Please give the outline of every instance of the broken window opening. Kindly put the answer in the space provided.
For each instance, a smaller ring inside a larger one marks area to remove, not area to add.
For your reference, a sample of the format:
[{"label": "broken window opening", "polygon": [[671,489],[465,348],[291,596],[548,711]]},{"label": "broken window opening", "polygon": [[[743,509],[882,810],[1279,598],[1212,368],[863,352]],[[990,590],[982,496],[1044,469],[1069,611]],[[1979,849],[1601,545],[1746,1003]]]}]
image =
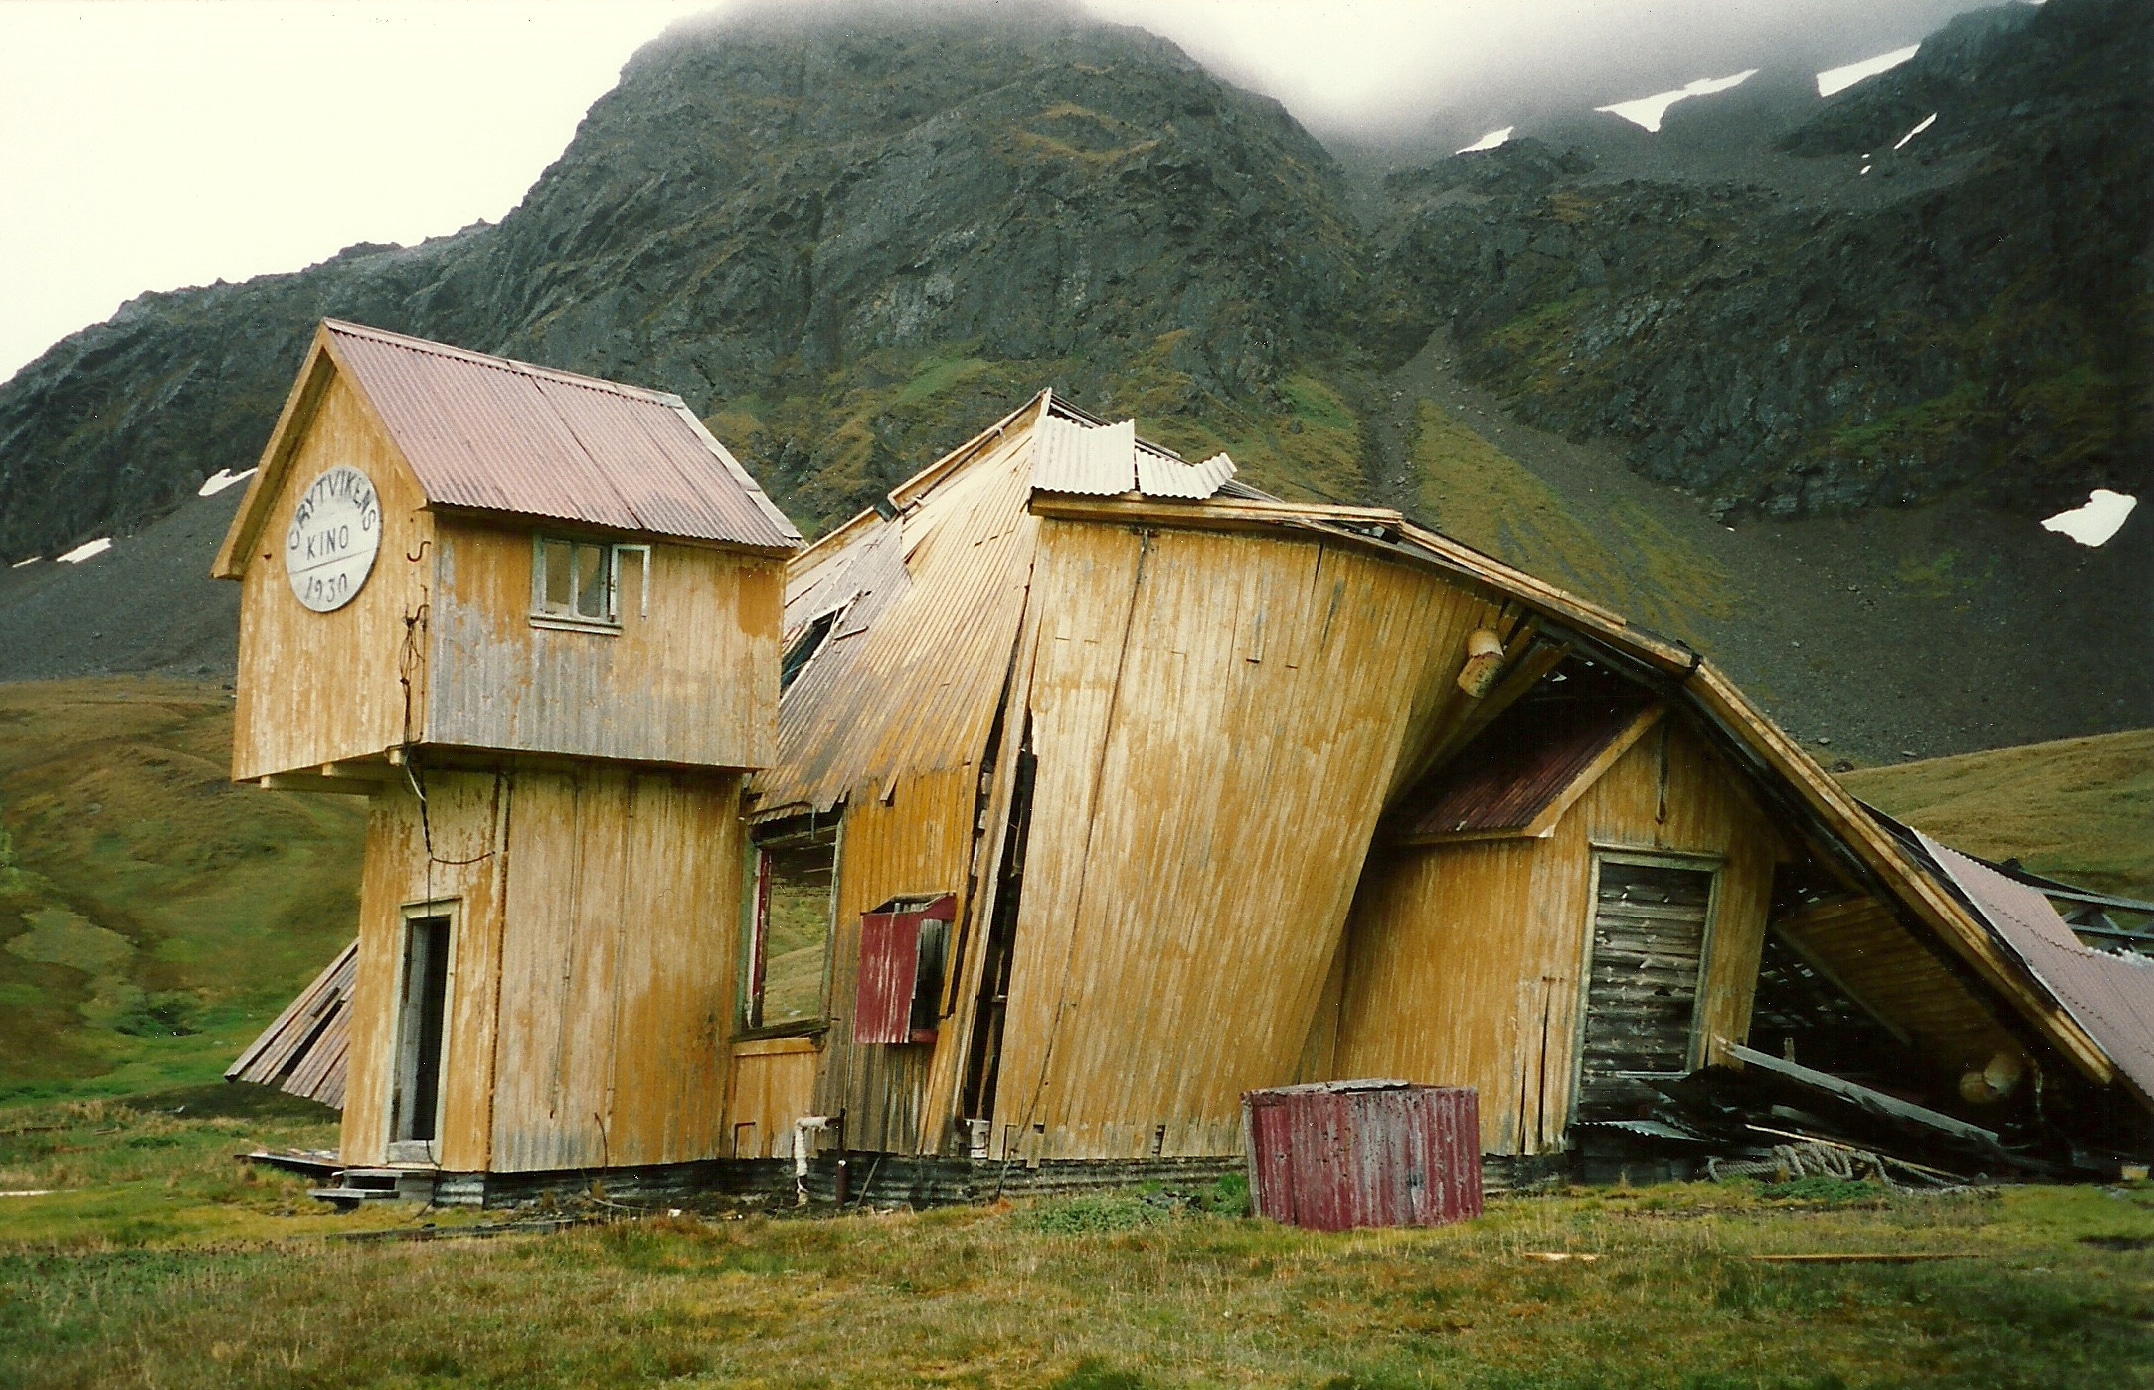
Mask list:
[{"label": "broken window opening", "polygon": [[[446,1042],[447,1002],[452,934],[451,917],[430,907],[407,914],[404,921],[395,1050],[393,1056],[389,1139],[392,1146],[415,1143],[429,1150],[439,1134],[443,1096],[442,1077]],[[429,1162],[434,1155],[424,1152],[410,1157]],[[403,1157],[391,1151],[392,1162]]]},{"label": "broken window opening", "polygon": [[648,617],[650,546],[614,544],[534,536],[532,617],[549,621],[610,628],[621,625],[626,596],[633,595],[639,617]]},{"label": "broken window opening", "polygon": [[993,1114],[1017,920],[1021,896],[1036,766],[1028,727],[1019,752],[1000,869],[997,877],[968,1055],[962,1115],[988,1121]]},{"label": "broken window opening", "polygon": [[829,942],[834,921],[838,828],[831,825],[800,829],[763,839],[754,847],[754,893],[749,923],[747,984],[742,1009],[744,1027],[751,1031],[805,1032],[820,1028],[824,1022]]},{"label": "broken window opening", "polygon": [[781,664],[781,694],[790,687],[796,678],[826,641],[843,611],[842,607],[825,613],[811,620],[785,652]]}]

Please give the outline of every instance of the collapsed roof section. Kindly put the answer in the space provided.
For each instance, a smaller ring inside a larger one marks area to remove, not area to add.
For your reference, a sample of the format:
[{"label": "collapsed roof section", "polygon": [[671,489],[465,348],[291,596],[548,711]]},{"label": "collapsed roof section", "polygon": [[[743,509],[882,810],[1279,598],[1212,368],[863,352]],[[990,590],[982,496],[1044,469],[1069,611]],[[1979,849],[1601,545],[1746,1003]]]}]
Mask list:
[{"label": "collapsed roof section", "polygon": [[2093,1037],[2108,1057],[2141,1095],[2154,1095],[2154,959],[2089,949],[2038,888],[2016,880],[1998,869],[1915,832],[1934,877],[1948,883],[2057,1002]]},{"label": "collapsed roof section", "polygon": [[1283,502],[1240,483],[1224,456],[1196,466],[1137,438],[1133,423],[1108,424],[1043,392],[800,553],[790,565],[785,624],[793,679],[782,701],[779,764],[756,780],[756,818],[773,819],[889,795],[901,773],[980,767],[1011,682],[1026,623],[1048,621],[1026,607],[1041,519],[1141,530],[1211,530],[1299,537],[1438,573],[1500,607],[1501,673],[1484,699],[1461,701],[1432,743],[1403,755],[1385,799],[1389,807],[1452,761],[1569,656],[1624,677],[1640,695],[1585,720],[1561,749],[1546,745],[1530,797],[1508,780],[1503,806],[1473,791],[1465,762],[1450,770],[1449,809],[1403,833],[1524,833],[1664,711],[1678,711],[1709,735],[1753,789],[1849,887],[1892,904],[1893,915],[1940,943],[1956,975],[1988,993],[2096,1085],[2122,1078],[2143,1105],[2154,1093],[2136,1067],[2124,1068],[2089,1024],[2044,984],[2041,974],[1951,883],[1930,872],[1920,849],[1894,836],[1700,654],[1384,508]]}]

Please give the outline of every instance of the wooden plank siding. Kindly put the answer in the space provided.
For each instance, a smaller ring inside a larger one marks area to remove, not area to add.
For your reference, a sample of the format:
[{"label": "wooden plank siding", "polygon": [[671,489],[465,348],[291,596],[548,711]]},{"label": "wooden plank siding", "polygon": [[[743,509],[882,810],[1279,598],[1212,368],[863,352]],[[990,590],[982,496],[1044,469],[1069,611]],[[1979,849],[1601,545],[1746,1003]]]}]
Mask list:
[{"label": "wooden plank siding", "polygon": [[1637,743],[1574,804],[1546,838],[1404,848],[1372,860],[1354,905],[1333,1073],[1339,1077],[1378,1076],[1480,1089],[1484,1147],[1493,1154],[1559,1152],[1572,1114],[1591,915],[1593,865],[1596,849],[1693,856],[1718,864],[1718,885],[1699,989],[1698,1030],[1704,1039],[1745,1037],[1775,863],[1784,852],[1782,839],[1729,770],[1678,717]]},{"label": "wooden plank siding", "polygon": [[[361,395],[333,373],[323,385],[311,422],[280,472],[243,579],[232,776],[240,782],[373,755],[423,735],[427,669],[424,640],[406,626],[422,619],[431,584],[433,520],[416,480]],[[357,468],[371,480],[381,505],[383,533],[372,571],[353,599],[325,614],[308,610],[291,594],[282,555],[284,537],[299,498],[321,473],[340,464]],[[413,683],[407,708],[406,677]]]},{"label": "wooden plank siding", "polygon": [[727,1154],[725,1037],[731,1021],[742,840],[739,775],[654,772],[602,765],[574,771],[435,772],[424,776],[426,815],[410,786],[393,786],[372,801],[361,907],[360,961],[343,1140],[347,1162],[380,1162],[385,1153],[402,909],[408,904],[455,901],[439,1165],[453,1171],[519,1171],[688,1161]]},{"label": "wooden plank siding", "polygon": [[454,901],[442,1086],[442,1125],[435,1155],[441,1167],[474,1172],[488,1167],[495,1054],[496,985],[502,939],[502,909],[507,857],[499,853],[514,800],[513,788],[492,774],[444,773],[427,778],[428,808],[423,823],[417,796],[409,784],[391,786],[370,799],[360,906],[359,962],[352,1002],[341,1154],[348,1164],[376,1164],[385,1160],[389,1123],[391,1070],[405,905]]},{"label": "wooden plank siding", "polygon": [[1377,815],[1416,714],[1440,707],[1437,689],[1458,675],[1468,631],[1496,620],[1496,606],[1440,578],[1308,536],[1275,537],[1119,527],[1044,519],[1033,583],[1041,628],[1029,687],[1038,772],[996,1107],[994,1146],[1055,1159],[1229,1154],[1239,1150],[1240,1093],[1293,1079]]},{"label": "wooden plank siding", "polygon": [[820,1053],[817,1041],[809,1038],[786,1038],[736,1042],[731,1049],[732,1080],[727,1118],[731,1137],[726,1156],[739,1159],[791,1157],[795,1121],[818,1111],[814,1110],[814,1090]]},{"label": "wooden plank siding", "polygon": [[498,524],[444,515],[437,523],[429,638],[433,679],[426,718],[427,742],[471,748],[735,769],[767,767],[774,759],[783,581],[783,563],[757,554],[677,543],[651,543],[648,576],[624,575],[618,631],[569,630],[532,623],[533,536],[607,540],[571,525]]}]

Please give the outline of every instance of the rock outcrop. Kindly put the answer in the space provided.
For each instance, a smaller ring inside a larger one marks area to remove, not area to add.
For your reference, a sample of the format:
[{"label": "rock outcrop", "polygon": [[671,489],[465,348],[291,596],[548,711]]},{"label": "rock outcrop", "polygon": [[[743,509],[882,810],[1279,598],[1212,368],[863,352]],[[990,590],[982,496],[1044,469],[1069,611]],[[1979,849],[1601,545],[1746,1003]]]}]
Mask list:
[{"label": "rock outcrop", "polygon": [[2080,501],[2091,486],[2141,488],[2154,458],[2154,254],[2154,136],[2148,88],[2154,9],[2134,0],[2055,0],[1967,14],[1933,37],[1911,63],[1844,93],[1758,156],[1754,182],[1709,184],[1611,179],[1587,156],[1526,141],[1389,178],[1394,205],[1381,270],[1429,321],[1449,321],[1475,375],[1499,385],[1524,417],[1574,436],[1614,436],[1647,475],[1709,499],[1715,513],[1791,517],[1921,501],[1970,486],[1992,505],[2036,514]]}]

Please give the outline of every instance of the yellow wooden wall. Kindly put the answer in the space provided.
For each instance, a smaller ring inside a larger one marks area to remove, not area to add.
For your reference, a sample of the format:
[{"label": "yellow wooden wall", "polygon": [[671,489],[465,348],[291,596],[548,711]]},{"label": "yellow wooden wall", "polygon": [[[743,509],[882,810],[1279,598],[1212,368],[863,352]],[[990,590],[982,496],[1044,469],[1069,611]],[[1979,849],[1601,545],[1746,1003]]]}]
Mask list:
[{"label": "yellow wooden wall", "polygon": [[1016,1134],[1020,1153],[1061,1158],[1224,1154],[1240,1151],[1240,1093],[1293,1080],[1386,787],[1416,715],[1442,704],[1434,692],[1460,670],[1466,633],[1496,621],[1495,606],[1437,576],[1317,539],[1129,529],[1043,519],[1034,579],[1039,628],[1030,699],[1038,766],[996,1107],[995,1151]]},{"label": "yellow wooden wall", "polygon": [[405,784],[371,798],[361,890],[359,953],[350,1010],[350,1037],[340,1153],[348,1164],[374,1164],[385,1159],[403,908],[409,904],[455,900],[443,1070],[443,1118],[436,1155],[442,1168],[474,1172],[487,1167],[490,1147],[490,1099],[495,1043],[495,988],[502,934],[503,885],[509,859],[500,853],[516,798],[513,785],[490,774],[441,774],[426,778],[434,860],[430,865],[416,794]]},{"label": "yellow wooden wall", "polygon": [[790,1157],[795,1121],[814,1112],[813,1095],[820,1053],[818,1041],[810,1038],[779,1038],[736,1042],[731,1048],[733,1072],[727,1121],[732,1137],[727,1150],[728,1157],[747,1159]]},{"label": "yellow wooden wall", "polygon": [[574,537],[573,528],[504,525],[443,516],[436,525],[436,577],[431,616],[434,679],[427,721],[428,740],[437,744],[722,768],[763,768],[775,757],[784,561],[753,554],[664,542],[651,544],[647,617],[641,576],[624,573],[619,632],[553,629],[532,624],[533,531]]},{"label": "yellow wooden wall", "polygon": [[[407,618],[419,615],[428,599],[433,524],[418,485],[359,394],[339,376],[331,379],[274,495],[242,582],[233,775],[239,781],[371,755],[417,736],[423,724],[426,674],[424,637],[407,653]],[[290,589],[283,558],[283,540],[298,499],[320,474],[340,464],[357,468],[374,484],[381,505],[383,533],[374,567],[353,600],[330,613],[305,609]],[[404,674],[414,682],[408,720]]]},{"label": "yellow wooden wall", "polygon": [[519,1171],[689,1161],[728,1154],[726,1042],[733,1016],[742,847],[739,776],[650,772],[598,766],[579,771],[437,772],[423,778],[434,850],[428,858],[417,796],[406,786],[376,796],[370,818],[344,1138],[347,1162],[377,1162],[383,1157],[401,907],[408,903],[458,897],[444,1085],[445,1117],[438,1160],[447,1170]]},{"label": "yellow wooden wall", "polygon": [[[1592,861],[1597,847],[1710,857],[1720,865],[1700,990],[1699,1029],[1708,1040],[1745,1038],[1770,899],[1773,864],[1784,854],[1783,841],[1731,770],[1673,716],[1645,736],[1569,809],[1549,837],[1387,851],[1374,856],[1353,906],[1332,1070],[1337,1078],[1381,1076],[1479,1089],[1484,1148],[1491,1153],[1543,1153],[1562,1150],[1571,1110],[1590,929]],[[1665,815],[1661,793],[1663,756],[1666,760]]]}]

